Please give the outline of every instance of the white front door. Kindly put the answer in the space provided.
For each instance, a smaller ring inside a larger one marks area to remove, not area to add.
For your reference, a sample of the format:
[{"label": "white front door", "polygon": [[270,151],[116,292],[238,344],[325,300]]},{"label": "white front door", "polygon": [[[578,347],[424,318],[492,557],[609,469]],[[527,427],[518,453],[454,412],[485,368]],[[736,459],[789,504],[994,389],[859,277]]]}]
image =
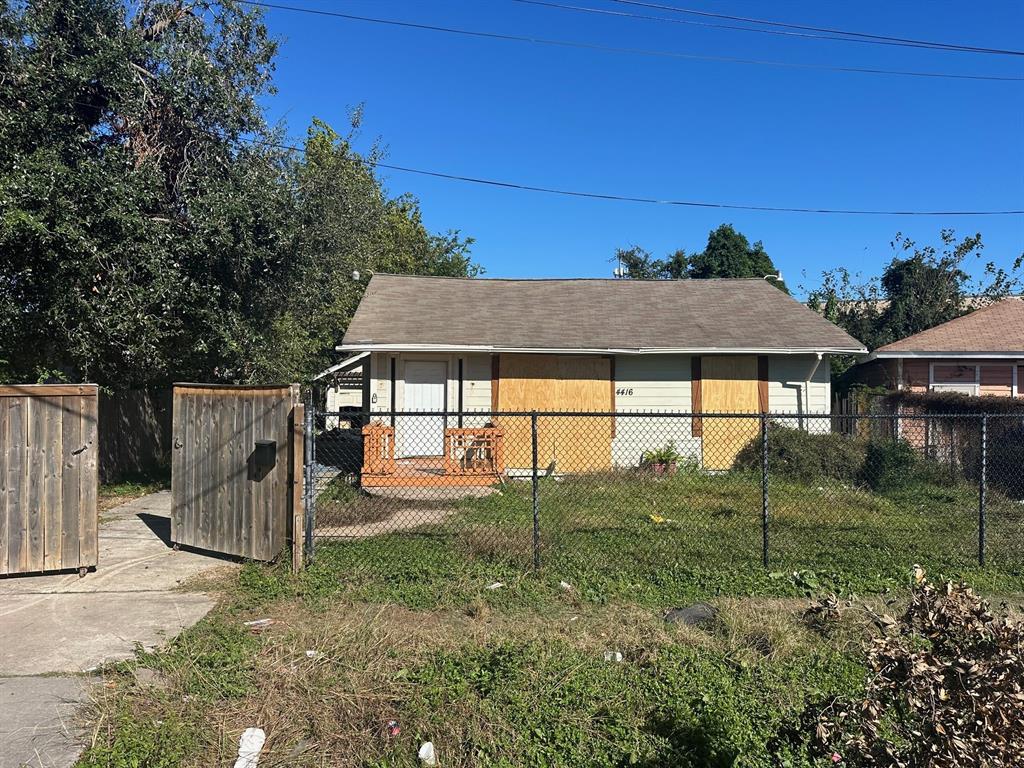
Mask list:
[{"label": "white front door", "polygon": [[[404,369],[404,411],[434,411],[443,412],[445,407],[445,391],[447,380],[447,364],[443,361],[406,361]],[[444,429],[444,415],[432,416],[428,415],[406,416],[398,415],[396,419],[396,439],[399,457],[422,456],[439,456],[443,454]]]}]

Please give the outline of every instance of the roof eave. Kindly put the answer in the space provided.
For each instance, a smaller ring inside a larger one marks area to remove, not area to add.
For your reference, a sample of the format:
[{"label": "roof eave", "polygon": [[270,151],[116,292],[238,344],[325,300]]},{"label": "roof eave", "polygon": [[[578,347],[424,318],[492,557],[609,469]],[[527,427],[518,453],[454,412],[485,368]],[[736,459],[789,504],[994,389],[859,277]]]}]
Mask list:
[{"label": "roof eave", "polygon": [[872,351],[867,357],[865,363],[877,359],[922,358],[953,358],[974,359],[981,358],[1004,359],[1024,359],[1024,350],[1020,351],[959,351],[937,350],[879,350]]},{"label": "roof eave", "polygon": [[866,347],[843,347],[826,345],[805,347],[763,348],[716,347],[642,348],[573,348],[521,347],[494,345],[407,344],[359,342],[341,344],[336,347],[336,351],[355,352],[371,351],[386,352],[428,352],[451,353],[455,352],[561,354],[614,354],[637,355],[692,354],[766,354],[785,355],[808,354],[866,354]]}]

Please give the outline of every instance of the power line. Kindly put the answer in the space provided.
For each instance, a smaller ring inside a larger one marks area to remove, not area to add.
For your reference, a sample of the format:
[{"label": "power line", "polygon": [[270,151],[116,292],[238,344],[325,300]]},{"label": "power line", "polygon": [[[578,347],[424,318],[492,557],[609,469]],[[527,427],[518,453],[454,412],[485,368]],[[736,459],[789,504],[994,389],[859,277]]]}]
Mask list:
[{"label": "power line", "polygon": [[[250,0],[238,0],[244,4],[267,9],[281,10],[405,28],[474,37],[614,53],[752,65],[761,65],[797,69],[820,70],[852,73],[969,80],[1024,82],[1024,77],[973,75],[810,64],[720,56],[704,55],[667,51],[608,46],[577,41],[571,41],[471,30],[372,17]],[[534,4],[618,15],[636,15],[541,2]],[[687,23],[680,20],[657,17],[644,17],[674,22]],[[534,0],[515,0],[519,2],[534,2]]]},{"label": "power line", "polygon": [[[426,170],[376,161],[371,161],[372,166],[390,170],[449,180],[514,190],[534,192],[579,198],[685,207],[787,213],[898,216],[985,216],[1024,215],[1024,210],[956,210],[934,211],[842,209],[787,207],[720,203],[703,201],[679,200],[609,194],[547,187]],[[279,149],[301,153],[306,151],[301,147],[256,139],[242,138],[243,142],[259,143]]]},{"label": "power line", "polygon": [[[669,11],[684,14],[778,27],[790,29],[818,32],[849,37],[863,38],[869,41],[898,44],[943,50],[1003,55],[1024,56],[1024,51],[993,48],[872,34],[824,27],[820,27],[724,14],[638,0],[609,0],[615,3]],[[768,31],[749,29],[747,31]]]},{"label": "power line", "polygon": [[[498,180],[464,176],[374,161],[366,161],[373,166],[395,171],[475,184],[522,191],[536,192],[578,198],[684,207],[769,212],[850,215],[915,216],[989,216],[1024,215],[1024,210],[975,210],[931,211],[808,208],[735,204],[629,196],[545,187]],[[250,144],[267,146],[304,155],[305,148],[294,145],[238,135],[237,140]],[[196,127],[198,130],[219,141],[232,141],[217,132]],[[91,105],[72,101],[71,103],[83,106]]]}]

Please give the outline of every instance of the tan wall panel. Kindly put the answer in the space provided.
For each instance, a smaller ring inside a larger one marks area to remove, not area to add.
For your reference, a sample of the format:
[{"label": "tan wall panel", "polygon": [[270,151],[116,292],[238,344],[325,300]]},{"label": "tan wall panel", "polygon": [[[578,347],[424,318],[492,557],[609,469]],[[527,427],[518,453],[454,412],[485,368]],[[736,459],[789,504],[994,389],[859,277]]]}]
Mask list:
[{"label": "tan wall panel", "polygon": [[[704,413],[759,413],[757,356],[709,356],[702,357],[702,405]],[[703,464],[706,469],[731,469],[739,451],[759,433],[760,419],[722,419],[704,418],[703,433]]]},{"label": "tan wall panel", "polygon": [[[500,359],[499,411],[609,411],[613,410],[610,380],[610,360],[601,357],[501,354]],[[611,465],[612,418],[595,417],[541,417],[538,422],[538,465],[542,470],[553,464],[555,472],[579,472],[606,469]],[[499,422],[505,431],[505,462],[511,469],[532,467],[532,437],[529,417],[502,417]]]}]

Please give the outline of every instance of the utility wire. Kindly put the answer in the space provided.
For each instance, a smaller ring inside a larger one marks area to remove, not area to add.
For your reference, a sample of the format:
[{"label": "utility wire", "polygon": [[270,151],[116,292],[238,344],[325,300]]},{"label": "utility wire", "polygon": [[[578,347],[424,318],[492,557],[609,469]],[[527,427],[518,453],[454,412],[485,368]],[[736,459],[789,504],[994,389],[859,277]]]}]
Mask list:
[{"label": "utility wire", "polygon": [[[621,4],[670,11],[677,13],[792,29],[824,33],[849,37],[863,38],[871,41],[906,45],[953,51],[1020,56],[1024,56],[1024,51],[993,48],[889,36],[843,30],[839,29],[798,24],[724,14],[638,0],[609,0]],[[751,31],[768,31],[766,30],[747,30]]]},{"label": "utility wire", "polygon": [[[589,43],[478,31],[357,15],[253,0],[238,0],[243,4],[268,9],[281,10],[405,28],[483,38],[615,53],[752,65],[759,65],[798,69],[821,70],[853,73],[949,79],[1015,82],[1024,82],[1024,77],[974,75],[823,65],[693,54],[678,52],[607,46]],[[606,11],[527,0],[515,0],[519,2],[534,2],[534,4],[618,15],[625,15],[620,12]],[[674,22],[686,23],[681,20],[658,17],[642,17]]]},{"label": "utility wire", "polygon": [[[580,198],[686,207],[773,212],[850,215],[911,216],[991,216],[1024,215],[1024,210],[970,210],[936,211],[848,209],[808,208],[734,204],[700,201],[678,200],[618,195],[536,186],[498,180],[464,176],[386,163],[374,160],[367,160],[368,165],[395,171],[475,184],[522,191],[526,191]],[[237,136],[236,140],[254,145],[261,145],[304,155],[306,150],[299,146],[271,141],[257,137]],[[217,140],[229,142],[233,140],[214,131],[196,127],[201,132]],[[72,101],[76,105],[91,107],[95,105]]]},{"label": "utility wire", "polygon": [[[1024,210],[953,210],[931,211],[809,208],[735,204],[619,195],[546,187],[432,171],[376,161],[368,161],[372,166],[400,172],[500,188],[580,198],[684,207],[790,213],[854,215],[903,216],[986,216],[1024,215]],[[242,141],[269,146],[282,150],[304,153],[304,148],[297,146],[244,137],[239,137]]]}]

